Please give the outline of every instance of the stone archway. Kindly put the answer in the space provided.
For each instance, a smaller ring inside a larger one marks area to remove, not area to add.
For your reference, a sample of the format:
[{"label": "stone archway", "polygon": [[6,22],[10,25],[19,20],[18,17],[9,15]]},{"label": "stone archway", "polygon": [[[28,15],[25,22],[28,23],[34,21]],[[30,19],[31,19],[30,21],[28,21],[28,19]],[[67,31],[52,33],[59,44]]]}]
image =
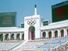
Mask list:
[{"label": "stone archway", "polygon": [[68,35],[68,28],[67,30],[67,37]]},{"label": "stone archway", "polygon": [[8,34],[5,35],[5,40],[8,40]]},{"label": "stone archway", "polygon": [[55,38],[58,37],[58,31],[55,31]]},{"label": "stone archway", "polygon": [[59,32],[61,32],[61,37],[64,37],[64,30],[63,29]]},{"label": "stone archway", "polygon": [[22,40],[24,40],[24,34],[22,34]]},{"label": "stone archway", "polygon": [[3,34],[0,34],[0,41],[3,41]]},{"label": "stone archway", "polygon": [[49,38],[53,37],[52,36],[52,32],[50,30],[48,34]]},{"label": "stone archway", "polygon": [[14,34],[11,34],[11,40],[14,40]]},{"label": "stone archway", "polygon": [[35,38],[35,27],[34,26],[30,26],[29,28],[29,32],[28,39],[30,40],[34,40]]},{"label": "stone archway", "polygon": [[46,32],[43,32],[42,35],[43,38],[47,37],[46,36]]},{"label": "stone archway", "polygon": [[18,33],[16,37],[17,37],[17,40],[20,40],[20,34]]}]

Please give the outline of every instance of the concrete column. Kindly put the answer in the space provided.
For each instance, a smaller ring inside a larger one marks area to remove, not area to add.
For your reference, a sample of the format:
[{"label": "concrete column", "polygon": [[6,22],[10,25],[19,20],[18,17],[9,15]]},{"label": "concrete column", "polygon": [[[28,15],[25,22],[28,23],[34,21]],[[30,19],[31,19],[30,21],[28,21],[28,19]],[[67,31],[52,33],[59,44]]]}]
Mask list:
[{"label": "concrete column", "polygon": [[5,33],[3,33],[3,42],[5,39]]},{"label": "concrete column", "polygon": [[50,31],[52,32],[52,38],[56,37],[55,36],[54,30]]},{"label": "concrete column", "polygon": [[42,34],[43,32],[41,30],[40,37],[41,38],[42,38]]},{"label": "concrete column", "polygon": [[58,32],[58,37],[61,37],[61,34],[59,29]]},{"label": "concrete column", "polygon": [[24,33],[20,33],[20,40],[22,40],[22,34]]},{"label": "concrete column", "polygon": [[17,33],[14,33],[14,40],[18,39],[17,38]]},{"label": "concrete column", "polygon": [[68,36],[67,35],[67,29],[64,29],[64,37]]},{"label": "concrete column", "polygon": [[48,31],[44,31],[46,32],[46,38],[48,38]]},{"label": "concrete column", "polygon": [[11,40],[11,33],[9,33],[9,37],[8,35],[9,40]]}]

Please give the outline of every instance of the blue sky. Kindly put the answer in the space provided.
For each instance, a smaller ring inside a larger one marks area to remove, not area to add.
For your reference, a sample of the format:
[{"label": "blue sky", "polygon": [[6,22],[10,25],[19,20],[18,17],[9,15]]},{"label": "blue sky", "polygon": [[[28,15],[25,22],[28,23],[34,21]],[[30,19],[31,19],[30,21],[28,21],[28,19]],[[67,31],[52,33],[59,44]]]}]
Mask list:
[{"label": "blue sky", "polygon": [[65,1],[67,0],[0,0],[0,12],[17,12],[16,18],[17,16],[17,20],[16,23],[17,21],[17,26],[20,26],[21,22],[22,24],[25,16],[30,16],[34,14],[34,5],[37,4],[38,15],[39,14],[40,14],[42,19],[43,18],[46,20],[51,21],[52,14],[51,10],[51,6],[58,3]]}]

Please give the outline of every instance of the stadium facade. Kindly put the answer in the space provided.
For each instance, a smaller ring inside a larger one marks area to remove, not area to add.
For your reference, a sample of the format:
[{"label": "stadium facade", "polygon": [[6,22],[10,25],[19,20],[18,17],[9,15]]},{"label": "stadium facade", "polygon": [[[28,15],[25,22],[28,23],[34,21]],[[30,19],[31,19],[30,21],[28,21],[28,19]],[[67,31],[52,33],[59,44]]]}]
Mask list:
[{"label": "stadium facade", "polygon": [[[40,48],[41,51],[43,50],[41,49],[46,50],[46,47],[41,47],[48,44],[46,44],[47,42],[50,43],[47,41],[53,40],[54,41],[55,40],[56,42],[59,37],[60,41],[59,39],[60,42],[59,43],[62,44],[62,41],[60,40],[65,40],[62,38],[66,38],[64,37],[68,38],[67,35],[68,37],[68,19],[66,20],[56,22],[48,23],[48,26],[47,23],[45,26],[43,23],[41,19],[41,16],[37,14],[37,11],[36,4],[34,10],[34,14],[35,15],[29,16],[24,17],[24,28],[12,27],[0,27],[0,40],[2,44],[0,46],[0,50],[15,51],[21,51],[28,50],[26,51],[30,50],[29,51],[31,50],[32,51],[36,49],[39,49],[35,51],[38,51]],[[53,46],[52,44],[53,49],[57,47],[60,47],[58,43],[55,47],[54,43]],[[47,49],[50,51],[51,50],[50,47],[50,45]],[[9,47],[5,46],[6,45],[7,45],[10,44]],[[13,44],[10,42],[16,43],[12,45]],[[68,42],[66,41],[68,40],[64,41],[64,42]]]}]

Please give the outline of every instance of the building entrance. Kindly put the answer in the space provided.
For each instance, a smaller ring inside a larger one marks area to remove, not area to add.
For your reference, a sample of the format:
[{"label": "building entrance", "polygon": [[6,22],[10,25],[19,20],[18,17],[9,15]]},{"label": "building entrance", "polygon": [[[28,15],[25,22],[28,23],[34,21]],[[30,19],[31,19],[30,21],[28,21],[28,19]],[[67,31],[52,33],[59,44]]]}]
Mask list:
[{"label": "building entrance", "polygon": [[34,40],[35,38],[35,27],[34,26],[30,26],[29,29],[29,35],[28,36],[29,40]]}]

